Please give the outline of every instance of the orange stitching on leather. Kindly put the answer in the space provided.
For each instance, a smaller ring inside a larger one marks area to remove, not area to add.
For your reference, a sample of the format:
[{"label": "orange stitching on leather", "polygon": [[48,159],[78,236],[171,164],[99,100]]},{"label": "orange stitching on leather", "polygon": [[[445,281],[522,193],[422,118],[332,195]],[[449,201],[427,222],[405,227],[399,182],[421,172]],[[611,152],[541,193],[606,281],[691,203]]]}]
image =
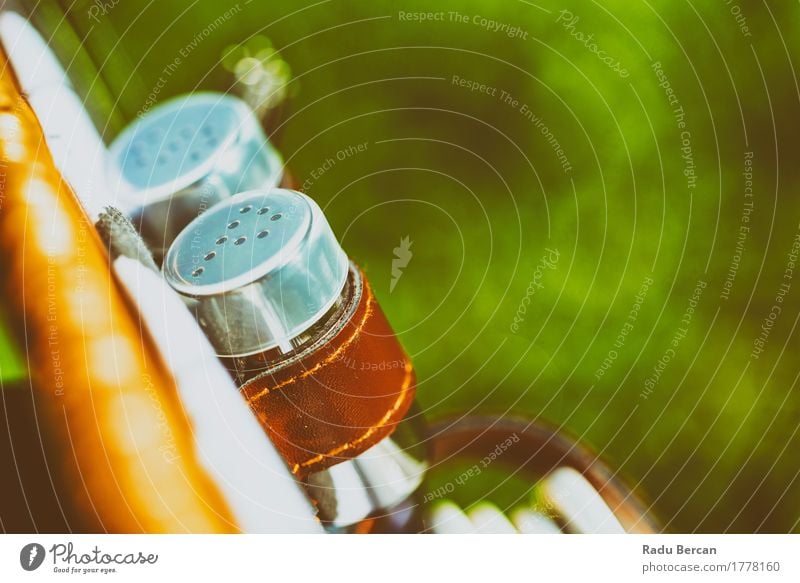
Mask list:
[{"label": "orange stitching on leather", "polygon": [[285,380],[272,387],[265,388],[258,393],[248,398],[248,402],[252,402],[268,394],[272,391],[280,389],[287,385],[292,384],[316,372],[325,366],[335,361],[341,352],[347,348],[360,334],[372,312],[372,304],[374,300],[371,290],[366,299],[365,312],[352,335],[346,340],[332,353],[327,358],[310,368],[295,376]]},{"label": "orange stitching on leather", "polygon": [[369,428],[363,435],[352,441],[336,447],[324,454],[320,454],[301,463],[293,466],[292,470],[295,474],[299,471],[301,467],[305,468],[321,461],[326,457],[335,456],[361,443],[370,437],[377,431],[384,426],[404,403],[406,394],[411,384],[412,372],[413,368],[409,360],[404,367],[405,375],[399,397],[389,411],[379,420],[377,424]]}]

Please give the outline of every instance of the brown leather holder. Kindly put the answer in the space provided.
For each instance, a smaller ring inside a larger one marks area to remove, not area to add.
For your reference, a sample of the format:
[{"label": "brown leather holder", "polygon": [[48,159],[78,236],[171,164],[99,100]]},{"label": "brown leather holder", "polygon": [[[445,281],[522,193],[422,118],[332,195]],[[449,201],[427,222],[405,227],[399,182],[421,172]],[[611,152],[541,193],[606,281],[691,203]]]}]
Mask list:
[{"label": "brown leather holder", "polygon": [[269,435],[296,475],[301,478],[357,456],[390,434],[408,411],[415,396],[415,376],[410,360],[403,350],[375,298],[363,272],[359,281],[350,281],[357,287],[330,333],[314,342],[289,362],[247,381],[241,388]]}]

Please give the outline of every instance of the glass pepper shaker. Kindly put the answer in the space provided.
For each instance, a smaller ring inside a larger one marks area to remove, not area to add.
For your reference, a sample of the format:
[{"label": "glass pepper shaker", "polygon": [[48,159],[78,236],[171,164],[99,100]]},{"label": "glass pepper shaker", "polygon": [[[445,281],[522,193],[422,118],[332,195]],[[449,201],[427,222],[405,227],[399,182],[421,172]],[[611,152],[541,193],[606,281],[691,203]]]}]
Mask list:
[{"label": "glass pepper shaker", "polygon": [[395,529],[412,519],[414,505],[407,502],[421,482],[427,466],[420,416],[413,408],[416,382],[413,367],[386,319],[363,272],[343,252],[318,204],[302,193],[282,189],[269,189],[240,193],[201,214],[180,233],[166,254],[162,271],[170,285],[184,297],[264,427],[298,479],[305,483],[323,520],[332,530],[351,529],[366,519],[381,518],[381,528]]},{"label": "glass pepper shaker", "polygon": [[267,139],[257,119],[248,105],[236,97],[220,93],[202,92],[170,99],[143,113],[114,140],[110,147],[109,184],[116,192],[117,198],[148,245],[158,263],[173,240],[190,221],[215,204],[239,192],[259,187],[280,185],[283,175],[283,159]]}]

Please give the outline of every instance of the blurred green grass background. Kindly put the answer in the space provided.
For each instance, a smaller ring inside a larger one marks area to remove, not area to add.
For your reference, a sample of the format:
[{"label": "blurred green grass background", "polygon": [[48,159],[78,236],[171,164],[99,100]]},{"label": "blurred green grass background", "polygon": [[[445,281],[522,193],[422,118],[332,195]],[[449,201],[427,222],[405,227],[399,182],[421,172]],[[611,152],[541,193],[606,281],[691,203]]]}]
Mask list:
[{"label": "blurred green grass background", "polygon": [[[799,281],[794,281],[762,355],[751,359],[753,344],[774,302],[798,228],[798,83],[792,59],[798,58],[798,4],[737,1],[752,36],[746,36],[725,2],[455,2],[268,2],[116,3],[91,19],[92,1],[35,4],[34,20],[47,30],[109,140],[140,111],[170,61],[187,52],[160,88],[159,99],[198,89],[230,90],[232,77],[220,64],[223,48],[257,34],[267,35],[293,69],[298,90],[272,134],[293,172],[323,208],[348,252],[365,268],[383,306],[417,365],[421,406],[430,417],[473,411],[517,412],[553,422],[589,444],[649,499],[668,528],[677,531],[797,531],[800,503],[798,484],[797,322]],[[753,152],[754,205],[739,267],[728,300],[720,298],[742,224],[745,152]],[[685,113],[696,175],[695,187],[689,188],[675,114],[651,65],[659,61]],[[707,282],[687,330],[651,394],[643,398],[644,383],[669,348],[699,280]],[[560,253],[555,269],[545,269],[518,328],[511,326],[547,247]],[[412,240],[413,257],[393,291],[389,291],[393,250],[406,235]],[[616,74],[571,33],[585,33],[631,73],[626,79]],[[614,345],[646,277],[653,278],[633,327],[620,348]],[[523,114],[523,104],[540,119],[561,146],[572,170],[566,172],[544,133]],[[476,16],[519,27],[526,38],[515,38],[487,29]],[[444,12],[442,21],[410,22],[398,12]],[[497,88],[493,96],[459,87],[454,76]],[[364,142],[366,151],[337,160],[337,152]],[[612,349],[617,357],[601,377],[596,373]],[[316,179],[312,173],[330,158],[336,162]],[[580,18],[566,29],[563,9]],[[467,22],[451,21],[450,11],[466,16]],[[500,504],[509,493],[494,492]]]}]

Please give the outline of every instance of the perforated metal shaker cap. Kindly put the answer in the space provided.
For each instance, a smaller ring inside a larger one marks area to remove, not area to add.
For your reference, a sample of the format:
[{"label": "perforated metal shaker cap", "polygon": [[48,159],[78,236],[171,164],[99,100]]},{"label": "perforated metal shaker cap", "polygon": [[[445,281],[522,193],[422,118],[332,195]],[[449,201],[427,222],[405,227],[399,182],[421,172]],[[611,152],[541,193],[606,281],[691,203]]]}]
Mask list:
[{"label": "perforated metal shaker cap", "polygon": [[169,284],[187,300],[220,356],[245,356],[278,347],[286,351],[291,349],[291,340],[310,328],[334,305],[341,295],[348,275],[349,263],[320,208],[313,200],[298,192],[282,189],[270,189],[244,192],[218,204],[191,222],[175,240],[166,255],[162,270]]},{"label": "perforated metal shaker cap", "polygon": [[109,181],[157,258],[191,220],[218,202],[242,191],[277,186],[281,180],[283,163],[279,153],[271,146],[251,109],[239,98],[217,93],[199,93],[168,100],[149,111],[119,135],[110,147]]}]

